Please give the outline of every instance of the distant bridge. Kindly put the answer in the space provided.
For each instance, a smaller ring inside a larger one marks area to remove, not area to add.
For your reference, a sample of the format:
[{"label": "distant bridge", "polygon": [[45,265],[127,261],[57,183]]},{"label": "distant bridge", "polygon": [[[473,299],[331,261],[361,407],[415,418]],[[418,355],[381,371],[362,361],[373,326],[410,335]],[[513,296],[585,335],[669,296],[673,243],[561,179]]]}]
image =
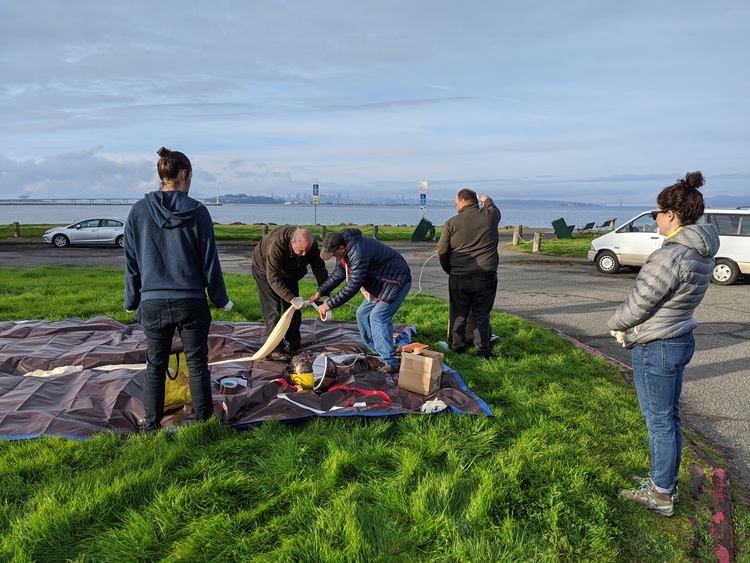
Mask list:
[{"label": "distant bridge", "polygon": [[99,197],[97,198],[55,198],[35,199],[27,198],[0,200],[0,205],[132,205],[143,198],[105,198]]},{"label": "distant bridge", "polygon": [[[101,197],[95,198],[53,198],[37,199],[23,198],[16,199],[0,199],[0,205],[17,205],[21,206],[26,205],[119,205],[132,205],[143,198],[115,198],[109,197],[105,198]],[[222,205],[219,203],[213,203],[207,199],[203,200],[195,198],[207,205]]]}]

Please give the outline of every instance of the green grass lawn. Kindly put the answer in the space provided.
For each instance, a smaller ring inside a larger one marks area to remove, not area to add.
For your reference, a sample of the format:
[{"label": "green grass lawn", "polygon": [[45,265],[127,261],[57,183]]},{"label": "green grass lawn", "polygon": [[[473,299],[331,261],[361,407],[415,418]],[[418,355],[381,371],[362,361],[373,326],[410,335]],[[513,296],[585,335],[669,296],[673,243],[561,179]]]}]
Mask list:
[{"label": "green grass lawn", "polygon": [[[240,223],[226,224],[214,223],[214,231],[216,239],[220,241],[258,241],[262,238],[264,225],[260,224],[244,224]],[[384,241],[410,241],[416,227],[403,225],[378,225],[377,239]],[[46,230],[63,225],[42,224],[34,225],[19,225],[20,239],[36,239],[40,240]],[[373,236],[375,225],[362,225],[342,224],[338,225],[326,226],[328,232],[338,231],[345,228],[359,228],[365,236]],[[12,239],[15,234],[14,225],[0,225],[0,239]],[[298,225],[309,229],[320,238],[321,230],[321,225]],[[442,226],[435,226],[436,240],[440,237]],[[513,229],[508,227],[499,228],[499,232],[509,232]],[[270,224],[266,226],[270,232],[279,225]]]},{"label": "green grass lawn", "polygon": [[[243,224],[239,223],[227,224],[214,223],[215,238],[220,241],[259,241],[262,237],[264,225],[260,224]],[[378,239],[384,241],[409,241],[415,230],[415,226],[405,226],[379,225],[378,230]],[[41,225],[19,225],[19,236],[24,239],[36,239],[40,240],[46,230],[62,225],[39,224]],[[351,227],[360,229],[367,236],[373,236],[374,225],[353,225],[343,224],[339,225],[326,226],[328,233]],[[0,225],[0,239],[13,239],[15,231],[12,225]],[[321,225],[298,225],[304,228],[308,228],[320,238],[321,230]],[[443,227],[436,227],[436,238],[439,238]],[[279,225],[270,224],[266,226],[270,232]]]},{"label": "green grass lawn", "polygon": [[[648,472],[648,441],[634,393],[615,368],[577,348],[553,332],[513,316],[493,312],[492,329],[499,337],[496,359],[489,361],[447,353],[445,360],[490,407],[495,417],[448,414],[418,416],[315,418],[287,425],[272,421],[238,432],[215,421],[183,427],[176,431],[126,437],[103,435],[84,441],[55,438],[0,442],[0,560],[17,562],[172,561],[385,561],[676,561],[714,561],[708,497],[689,498],[688,467],[699,459],[688,447],[683,460],[681,499],[673,519],[664,518],[630,505],[615,494],[630,473]],[[86,318],[102,314],[129,324],[134,316],[123,311],[121,270],[45,268],[0,270],[0,320]],[[416,339],[433,347],[444,338],[449,315],[446,301],[419,294],[405,302],[394,321],[418,326]],[[231,313],[214,310],[214,319],[236,322],[261,321],[255,286],[250,276],[226,274],[225,279],[235,307]],[[750,522],[747,507],[739,502],[733,514],[738,561],[748,561]],[[354,319],[354,306],[336,309],[336,319]],[[302,295],[313,293],[313,284],[304,282]],[[701,542],[693,553],[696,530]]]},{"label": "green grass lawn", "polygon": [[[545,234],[542,238],[539,253],[548,255],[564,257],[586,257],[591,244],[591,241],[600,235],[596,233],[576,234],[573,239],[558,239],[553,234]],[[533,234],[527,233],[523,238],[526,242],[522,242],[517,245],[507,244],[507,248],[514,250],[520,253],[532,253],[533,249]]]}]

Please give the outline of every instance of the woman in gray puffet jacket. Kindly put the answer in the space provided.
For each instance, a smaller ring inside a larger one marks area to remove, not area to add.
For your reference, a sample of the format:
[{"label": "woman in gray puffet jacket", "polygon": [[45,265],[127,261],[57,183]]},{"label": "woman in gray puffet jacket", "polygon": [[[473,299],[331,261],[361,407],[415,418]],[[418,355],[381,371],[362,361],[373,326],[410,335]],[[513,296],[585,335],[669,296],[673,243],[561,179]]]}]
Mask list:
[{"label": "woman in gray puffet jacket", "polygon": [[718,232],[712,224],[696,224],[704,212],[703,196],[698,189],[705,183],[701,172],[692,172],[675,184],[664,189],[657,198],[657,209],[651,213],[662,235],[666,237],[662,247],[651,254],[639,273],[629,296],[617,309],[607,322],[612,334],[626,347],[632,350],[632,364],[638,401],[648,429],[651,463],[649,478],[630,475],[630,481],[641,483],[638,490],[620,489],[619,494],[638,504],[665,516],[671,516],[674,512],[683,440],[679,403],[685,366],[690,362],[694,351],[693,329],[698,325],[692,314],[703,298],[709,285],[719,243]]}]

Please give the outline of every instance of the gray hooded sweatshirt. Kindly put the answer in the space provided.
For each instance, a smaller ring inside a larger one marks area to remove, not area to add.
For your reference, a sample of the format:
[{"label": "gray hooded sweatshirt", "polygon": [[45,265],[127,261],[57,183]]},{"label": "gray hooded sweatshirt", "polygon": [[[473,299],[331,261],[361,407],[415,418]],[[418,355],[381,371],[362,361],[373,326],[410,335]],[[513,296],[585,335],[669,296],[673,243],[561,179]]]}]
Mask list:
[{"label": "gray hooded sweatshirt", "polygon": [[719,247],[718,232],[712,224],[687,225],[665,240],[663,246],[651,254],[637,276],[634,286],[629,296],[617,309],[607,322],[609,329],[625,332],[624,344],[628,348],[658,340],[678,337],[692,331],[698,324],[692,314],[703,298],[710,283],[716,253]]},{"label": "gray hooded sweatshirt", "polygon": [[124,309],[135,310],[142,300],[157,299],[206,298],[206,287],[211,302],[219,309],[229,302],[219,261],[211,217],[204,205],[180,191],[155,191],[147,194],[133,206],[127,219],[124,232],[125,276]]}]

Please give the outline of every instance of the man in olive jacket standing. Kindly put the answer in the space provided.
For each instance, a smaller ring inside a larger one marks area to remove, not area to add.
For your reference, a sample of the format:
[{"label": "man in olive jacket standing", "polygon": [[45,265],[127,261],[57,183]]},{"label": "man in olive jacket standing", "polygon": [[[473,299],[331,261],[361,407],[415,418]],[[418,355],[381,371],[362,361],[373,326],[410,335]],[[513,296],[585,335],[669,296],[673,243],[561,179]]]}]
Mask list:
[{"label": "man in olive jacket standing", "polygon": [[468,314],[473,313],[475,354],[485,358],[492,357],[490,315],[497,290],[498,244],[498,226],[502,214],[489,196],[483,195],[478,199],[475,191],[465,188],[458,192],[455,202],[458,214],[445,222],[438,246],[438,254],[441,266],[449,276],[449,301],[450,305],[449,344],[454,351],[461,353],[466,349],[466,327]]},{"label": "man in olive jacket standing", "polygon": [[318,284],[323,283],[329,276],[324,262],[321,258],[317,242],[309,230],[292,226],[283,226],[276,229],[262,239],[254,249],[252,259],[252,274],[256,282],[261,308],[266,328],[269,334],[274,330],[284,312],[292,305],[296,309],[282,344],[267,357],[272,360],[288,360],[287,354],[296,354],[302,351],[300,328],[301,324],[301,309],[307,303],[299,294],[299,282],[307,273],[309,264]]}]

